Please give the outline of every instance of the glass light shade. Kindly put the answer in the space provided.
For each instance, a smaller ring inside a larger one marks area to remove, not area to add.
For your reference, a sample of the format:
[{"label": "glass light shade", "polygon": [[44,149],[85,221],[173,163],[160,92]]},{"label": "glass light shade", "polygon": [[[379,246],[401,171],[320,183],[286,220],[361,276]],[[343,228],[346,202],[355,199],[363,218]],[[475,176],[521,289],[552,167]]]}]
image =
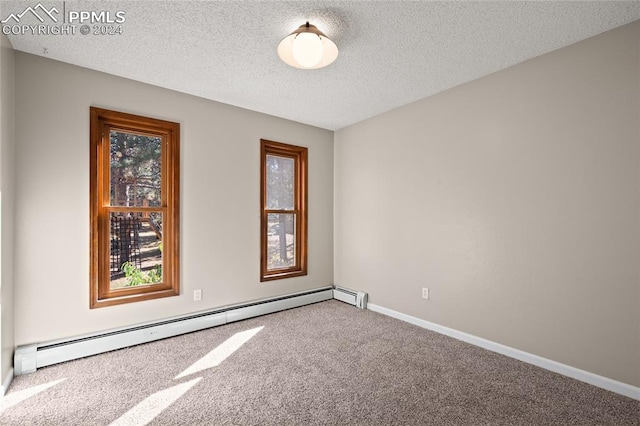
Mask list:
[{"label": "glass light shade", "polygon": [[298,64],[305,68],[312,68],[321,61],[323,53],[323,43],[319,36],[313,33],[307,32],[304,32],[297,34],[293,41],[292,52],[294,58]]},{"label": "glass light shade", "polygon": [[314,26],[306,23],[281,41],[278,47],[278,54],[282,61],[291,66],[302,69],[316,69],[324,67],[335,61],[338,55],[338,49],[334,42],[329,39],[319,30]]}]

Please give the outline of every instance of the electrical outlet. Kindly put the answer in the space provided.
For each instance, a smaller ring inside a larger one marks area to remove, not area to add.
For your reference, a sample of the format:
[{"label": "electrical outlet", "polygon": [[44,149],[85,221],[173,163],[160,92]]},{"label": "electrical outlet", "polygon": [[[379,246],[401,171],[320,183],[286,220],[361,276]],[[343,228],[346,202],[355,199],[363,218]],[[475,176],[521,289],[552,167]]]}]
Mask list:
[{"label": "electrical outlet", "polygon": [[193,295],[193,299],[194,301],[198,301],[202,300],[202,290],[200,289],[196,289],[198,290],[194,290]]},{"label": "electrical outlet", "polygon": [[423,287],[422,290],[422,298],[425,299],[429,299],[429,289],[425,287]]}]

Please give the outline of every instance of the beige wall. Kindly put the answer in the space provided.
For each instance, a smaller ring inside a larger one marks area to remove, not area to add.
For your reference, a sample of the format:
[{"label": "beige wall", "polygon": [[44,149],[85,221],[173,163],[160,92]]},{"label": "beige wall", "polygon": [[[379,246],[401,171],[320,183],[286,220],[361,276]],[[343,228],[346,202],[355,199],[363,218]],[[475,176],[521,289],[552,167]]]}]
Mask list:
[{"label": "beige wall", "polygon": [[[636,386],[640,385],[640,181],[639,177],[640,141],[640,21],[338,131],[335,138],[335,284],[367,291],[370,302]],[[421,287],[430,287],[430,301],[421,299]]]},{"label": "beige wall", "polygon": [[[17,218],[16,223],[16,346],[148,321],[332,284],[333,217],[333,132],[316,128],[22,53],[16,53]],[[181,122],[181,276],[182,292],[180,296],[93,310],[89,310],[89,109],[91,105]],[[307,146],[309,150],[309,276],[259,283],[259,148],[260,138]],[[193,302],[193,289],[203,289],[203,301]],[[221,84],[212,76],[212,84]]]},{"label": "beige wall", "polygon": [[14,241],[15,173],[14,104],[14,53],[6,36],[2,35],[0,39],[0,221],[1,225],[0,232],[1,236],[0,249],[1,256],[0,271],[0,342],[1,346],[0,357],[0,385],[4,382],[12,370],[13,362],[14,338],[14,311],[13,307],[14,299],[14,257],[13,253]]}]

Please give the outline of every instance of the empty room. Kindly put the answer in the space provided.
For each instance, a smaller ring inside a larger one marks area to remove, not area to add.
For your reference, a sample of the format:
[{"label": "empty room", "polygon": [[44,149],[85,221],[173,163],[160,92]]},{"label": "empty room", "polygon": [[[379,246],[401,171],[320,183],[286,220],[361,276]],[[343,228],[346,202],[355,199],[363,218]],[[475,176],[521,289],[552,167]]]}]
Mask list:
[{"label": "empty room", "polygon": [[168,1],[2,0],[0,10],[0,425],[640,425],[640,1]]}]

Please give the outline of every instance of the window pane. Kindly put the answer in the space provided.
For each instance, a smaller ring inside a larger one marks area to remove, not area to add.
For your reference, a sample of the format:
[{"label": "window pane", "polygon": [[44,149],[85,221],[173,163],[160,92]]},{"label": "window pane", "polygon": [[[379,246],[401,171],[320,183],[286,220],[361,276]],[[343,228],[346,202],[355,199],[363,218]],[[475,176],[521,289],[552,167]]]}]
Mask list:
[{"label": "window pane", "polygon": [[112,130],[110,134],[110,197],[112,206],[149,206],[156,207],[161,205],[161,152],[162,138]]},{"label": "window pane", "polygon": [[295,214],[268,214],[267,247],[267,269],[272,270],[288,268],[295,266]]},{"label": "window pane", "polygon": [[162,282],[162,213],[145,213],[141,212],[131,213],[110,213],[110,290],[114,289],[153,284]]},{"label": "window pane", "polygon": [[266,208],[270,210],[293,210],[294,206],[294,159],[270,155],[266,155],[266,162],[267,188],[267,204]]}]

